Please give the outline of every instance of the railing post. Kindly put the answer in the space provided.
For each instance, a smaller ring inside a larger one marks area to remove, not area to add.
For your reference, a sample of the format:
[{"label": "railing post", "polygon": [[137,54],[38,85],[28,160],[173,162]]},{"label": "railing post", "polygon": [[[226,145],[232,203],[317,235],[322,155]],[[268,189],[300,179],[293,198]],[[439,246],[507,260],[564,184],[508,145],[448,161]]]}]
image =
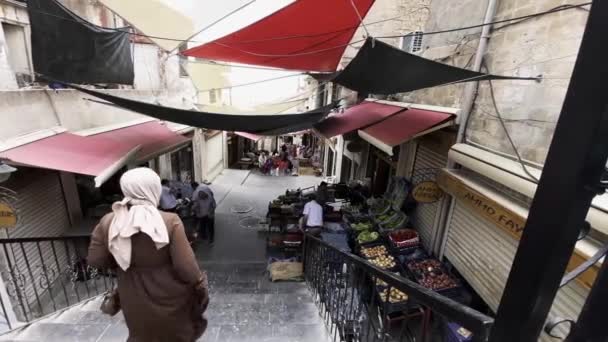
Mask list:
[{"label": "railing post", "polygon": [[600,181],[608,155],[608,98],[603,85],[608,77],[608,47],[605,42],[608,29],[608,1],[593,1],[577,59],[546,161],[510,273],[497,313],[495,325],[491,333],[491,342],[521,342],[536,341],[544,325],[580,232],[593,197],[599,192]]}]

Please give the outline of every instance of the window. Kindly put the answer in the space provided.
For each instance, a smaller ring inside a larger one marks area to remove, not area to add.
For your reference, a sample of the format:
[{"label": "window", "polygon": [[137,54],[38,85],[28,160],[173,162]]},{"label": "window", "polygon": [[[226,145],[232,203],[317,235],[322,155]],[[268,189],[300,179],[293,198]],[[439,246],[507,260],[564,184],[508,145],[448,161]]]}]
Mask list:
[{"label": "window", "polygon": [[212,103],[216,103],[217,101],[217,96],[216,92],[219,90],[215,89],[211,89],[209,92],[209,102]]},{"label": "window", "polygon": [[15,74],[20,87],[26,86],[32,82],[32,76],[30,64],[30,56],[25,31],[23,26],[5,23],[2,23],[2,27],[4,34],[7,47],[7,53],[9,65]]},{"label": "window", "polygon": [[410,33],[403,37],[401,41],[401,49],[407,52],[411,53],[415,53],[422,50],[423,35],[423,31],[416,31],[411,33]]}]

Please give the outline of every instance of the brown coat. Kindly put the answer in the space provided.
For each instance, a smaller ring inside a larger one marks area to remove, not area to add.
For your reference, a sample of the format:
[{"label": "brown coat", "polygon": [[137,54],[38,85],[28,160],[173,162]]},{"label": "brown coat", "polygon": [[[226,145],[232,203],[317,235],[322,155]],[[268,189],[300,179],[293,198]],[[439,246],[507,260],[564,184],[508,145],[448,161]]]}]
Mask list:
[{"label": "brown coat", "polygon": [[169,245],[157,250],[152,240],[146,234],[140,233],[132,236],[132,256],[130,268],[126,271],[118,268],[108,249],[108,232],[113,214],[105,215],[93,232],[88,257],[89,265],[100,268],[116,268],[118,275],[118,289],[121,307],[129,330],[129,342],[163,342],[167,341],[184,342],[192,342],[202,335],[206,327],[206,322],[202,315],[208,299],[206,287],[196,292],[195,287],[203,276],[185,234],[183,223],[176,214],[160,212],[167,227],[170,241]]}]

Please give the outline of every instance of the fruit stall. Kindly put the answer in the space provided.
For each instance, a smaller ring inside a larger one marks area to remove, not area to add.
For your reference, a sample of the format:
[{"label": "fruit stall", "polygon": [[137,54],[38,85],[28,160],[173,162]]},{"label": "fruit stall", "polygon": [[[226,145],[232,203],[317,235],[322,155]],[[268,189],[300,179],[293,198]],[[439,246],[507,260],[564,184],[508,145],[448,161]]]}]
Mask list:
[{"label": "fruit stall", "polygon": [[[438,293],[468,305],[470,300],[468,293],[464,288],[461,280],[450,272],[448,267],[432,256],[424,249],[420,235],[412,224],[407,214],[403,211],[405,196],[399,193],[397,203],[388,196],[368,201],[368,211],[360,207],[343,206],[343,215],[350,246],[353,251],[370,263],[380,268],[407,278],[421,285]],[[420,328],[423,334],[430,329],[432,312],[409,298],[407,294],[395,289],[389,288],[380,281],[375,284],[377,302],[386,325],[398,320],[406,320],[418,316],[421,320]],[[453,331],[453,324],[448,327],[448,322],[444,322],[445,329]]]}]

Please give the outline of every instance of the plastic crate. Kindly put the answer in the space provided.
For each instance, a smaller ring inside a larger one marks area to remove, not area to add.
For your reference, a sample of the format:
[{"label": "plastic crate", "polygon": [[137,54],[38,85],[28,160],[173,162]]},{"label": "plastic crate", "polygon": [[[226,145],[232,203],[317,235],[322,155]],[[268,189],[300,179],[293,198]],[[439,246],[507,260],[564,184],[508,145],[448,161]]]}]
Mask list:
[{"label": "plastic crate", "polygon": [[460,325],[456,323],[450,322],[445,323],[445,342],[468,342],[473,340],[473,334],[469,331],[464,328]]},{"label": "plastic crate", "polygon": [[408,311],[410,307],[409,300],[410,299],[399,302],[393,303],[388,300],[385,302],[381,299],[380,293],[389,288],[386,286],[380,286],[376,285],[376,293],[378,301],[383,308],[385,314],[389,315],[388,314],[396,312]]},{"label": "plastic crate", "polygon": [[[460,281],[447,271],[443,265],[437,260],[432,258],[431,258],[425,260],[434,260],[438,262],[440,266],[433,270],[439,273],[447,275],[454,281],[455,285],[450,287],[442,288],[436,288],[432,290],[443,295],[450,297],[454,296],[459,294],[461,290],[461,285]],[[418,259],[416,260],[411,260],[404,263],[404,268],[411,278],[418,283],[422,285],[420,280],[424,279],[424,274],[417,270],[413,270],[409,265],[413,262],[420,262],[426,259]]]}]

